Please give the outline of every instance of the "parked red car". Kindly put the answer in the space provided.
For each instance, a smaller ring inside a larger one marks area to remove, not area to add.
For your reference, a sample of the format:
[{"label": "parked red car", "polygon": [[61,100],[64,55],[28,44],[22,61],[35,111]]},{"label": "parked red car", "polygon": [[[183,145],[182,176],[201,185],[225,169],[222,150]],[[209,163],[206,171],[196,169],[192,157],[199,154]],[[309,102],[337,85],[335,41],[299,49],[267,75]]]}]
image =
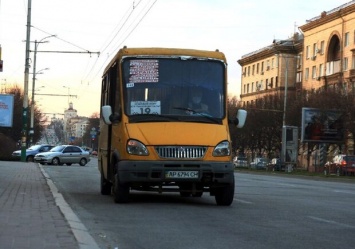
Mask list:
[{"label": "parked red car", "polygon": [[327,162],[324,167],[324,174],[327,175],[331,174],[335,174],[339,176],[342,175],[355,174],[355,155],[336,155],[331,162]]}]

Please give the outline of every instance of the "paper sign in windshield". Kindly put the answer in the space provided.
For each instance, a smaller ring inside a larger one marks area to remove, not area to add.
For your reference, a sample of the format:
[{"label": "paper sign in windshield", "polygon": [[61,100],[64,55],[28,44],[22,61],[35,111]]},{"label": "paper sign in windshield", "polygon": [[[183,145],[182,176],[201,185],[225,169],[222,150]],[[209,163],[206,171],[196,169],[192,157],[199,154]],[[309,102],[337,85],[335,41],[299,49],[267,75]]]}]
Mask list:
[{"label": "paper sign in windshield", "polygon": [[159,65],[158,60],[131,60],[130,63],[130,71],[129,83],[155,83],[159,81]]},{"label": "paper sign in windshield", "polygon": [[151,114],[160,115],[161,113],[161,105],[160,101],[132,101],[131,104],[131,113],[132,115],[145,114]]}]

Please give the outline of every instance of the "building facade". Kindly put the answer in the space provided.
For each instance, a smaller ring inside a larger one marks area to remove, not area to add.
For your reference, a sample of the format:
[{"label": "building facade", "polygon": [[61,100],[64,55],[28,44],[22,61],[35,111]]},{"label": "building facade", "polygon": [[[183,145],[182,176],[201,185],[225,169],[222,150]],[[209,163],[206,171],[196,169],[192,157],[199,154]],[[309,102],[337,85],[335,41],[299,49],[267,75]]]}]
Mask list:
[{"label": "building facade", "polygon": [[304,70],[303,89],[310,90],[324,88],[342,88],[345,90],[354,90],[355,74],[355,0],[327,12],[323,12],[318,16],[307,21],[307,23],[300,27],[304,35],[304,62],[303,66]]},{"label": "building facade", "polygon": [[296,32],[293,37],[285,40],[274,40],[272,44],[266,47],[243,56],[238,62],[242,66],[241,87],[241,93],[240,97],[242,102],[246,106],[269,94],[278,95],[283,96],[286,88],[289,94],[291,94],[301,89],[302,71],[303,37]]},{"label": "building facade", "polygon": [[[295,94],[299,91],[303,90],[310,91],[320,91],[333,88],[348,93],[355,94],[355,0],[337,7],[329,11],[324,11],[318,16],[306,21],[305,24],[299,27],[300,33],[296,33],[290,38],[278,41],[274,40],[272,44],[263,48],[243,56],[238,62],[242,68],[241,83],[241,91],[240,100],[245,107],[269,94],[277,94],[281,97],[286,94]],[[346,151],[337,151],[339,153],[354,154],[354,149],[353,140],[346,142]],[[308,147],[303,147],[303,151],[300,152],[300,164],[304,166],[308,151]],[[315,164],[317,156],[321,153],[315,149],[311,157],[311,165]]]}]

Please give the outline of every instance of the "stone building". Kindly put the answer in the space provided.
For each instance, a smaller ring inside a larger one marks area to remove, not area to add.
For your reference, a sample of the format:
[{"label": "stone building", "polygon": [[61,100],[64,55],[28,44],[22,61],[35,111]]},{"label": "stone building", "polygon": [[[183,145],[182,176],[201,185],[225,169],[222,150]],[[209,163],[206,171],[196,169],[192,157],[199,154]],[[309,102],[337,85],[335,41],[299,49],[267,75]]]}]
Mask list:
[{"label": "stone building", "polygon": [[305,24],[300,27],[304,35],[304,62],[303,66],[304,70],[303,88],[309,90],[332,87],[354,90],[355,74],[355,0],[327,12],[323,11],[320,15],[309,20]]},{"label": "stone building", "polygon": [[[301,90],[314,91],[320,91],[332,88],[338,89],[346,93],[350,93],[355,94],[355,1],[351,1],[328,11],[324,11],[317,16],[306,21],[305,24],[299,27],[299,33],[295,33],[293,37],[283,40],[274,40],[272,44],[243,56],[238,62],[242,68],[241,83],[241,92],[240,99],[245,107],[268,94],[277,94],[281,97],[286,94],[294,94]],[[352,140],[346,142],[346,151],[339,151],[336,153],[342,153],[353,154],[354,148]],[[304,161],[304,153],[301,152],[300,162]],[[303,151],[309,151],[305,147]]]},{"label": "stone building", "polygon": [[295,91],[301,89],[302,70],[303,37],[296,32],[293,37],[285,40],[274,40],[272,44],[261,49],[250,53],[243,56],[238,62],[242,67],[241,89],[241,93],[240,97],[242,102],[247,105],[268,94],[276,94],[283,96],[286,88],[289,94],[295,93]]}]

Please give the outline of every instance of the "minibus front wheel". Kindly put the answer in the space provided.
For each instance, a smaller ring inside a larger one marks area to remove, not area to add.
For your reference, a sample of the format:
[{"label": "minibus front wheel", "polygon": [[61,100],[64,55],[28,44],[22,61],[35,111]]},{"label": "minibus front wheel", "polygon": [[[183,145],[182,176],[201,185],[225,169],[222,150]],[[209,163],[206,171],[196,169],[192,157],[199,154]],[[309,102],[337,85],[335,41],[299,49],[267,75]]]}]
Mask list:
[{"label": "minibus front wheel", "polygon": [[215,194],[215,198],[217,205],[224,206],[230,206],[232,203],[234,199],[234,194],[235,184],[234,179],[233,177],[233,182],[224,187],[220,187],[217,189],[216,190]]},{"label": "minibus front wheel", "polygon": [[121,183],[119,180],[119,176],[116,172],[114,179],[113,188],[113,194],[115,203],[127,203],[129,199],[129,186],[126,184]]}]

